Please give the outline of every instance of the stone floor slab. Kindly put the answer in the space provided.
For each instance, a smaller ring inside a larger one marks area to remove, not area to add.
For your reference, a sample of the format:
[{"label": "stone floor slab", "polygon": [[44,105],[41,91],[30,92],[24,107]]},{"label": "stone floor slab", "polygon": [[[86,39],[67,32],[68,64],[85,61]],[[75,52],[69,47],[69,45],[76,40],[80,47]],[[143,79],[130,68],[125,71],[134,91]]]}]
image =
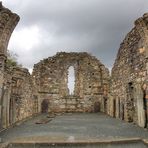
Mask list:
[{"label": "stone floor slab", "polygon": [[36,121],[46,118],[48,116],[45,114],[43,114],[28,120],[20,125],[9,129],[0,133],[0,137],[1,137],[3,141],[12,141],[26,139],[27,141],[32,140],[36,141],[41,140],[48,140],[48,139],[57,141],[61,140],[65,141],[86,140],[84,141],[91,140],[102,139],[102,140],[106,139],[107,140],[119,139],[128,138],[135,138],[148,139],[148,130],[139,127],[130,123],[127,123],[118,119],[113,118],[101,113],[76,113],[72,114],[65,114],[60,116],[56,116],[53,120],[48,123],[44,124],[36,124],[35,125]]}]

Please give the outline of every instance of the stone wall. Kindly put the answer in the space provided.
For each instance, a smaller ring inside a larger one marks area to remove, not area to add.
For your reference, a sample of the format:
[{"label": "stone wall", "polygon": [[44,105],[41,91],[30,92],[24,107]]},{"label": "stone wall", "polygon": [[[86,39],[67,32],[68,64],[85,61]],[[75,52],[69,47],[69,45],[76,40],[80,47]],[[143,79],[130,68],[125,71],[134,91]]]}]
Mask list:
[{"label": "stone wall", "polygon": [[2,2],[0,2],[0,131],[2,127],[2,118],[4,115],[3,116],[2,108],[5,108],[3,103],[4,101],[3,102],[4,88],[3,84],[4,82],[4,71],[5,63],[7,55],[6,56],[7,50],[7,48],[10,37],[13,31],[19,20],[19,16],[17,14],[13,13],[9,10],[3,6],[2,7]]},{"label": "stone wall", "polygon": [[118,52],[117,57],[112,70],[111,94],[109,102],[110,106],[109,114],[116,117],[126,120],[126,121],[138,123],[142,127],[146,126],[147,122],[148,112],[148,96],[147,98],[148,93],[147,89],[148,75],[148,14],[144,14],[143,17],[142,17],[135,21],[135,25],[133,29],[127,34],[125,38],[121,44]]},{"label": "stone wall", "polygon": [[[6,63],[7,55],[7,48],[10,37],[19,20],[19,16],[6,8],[0,3],[0,130],[28,117],[40,112],[96,112],[100,111],[105,112],[114,117],[120,118],[129,122],[134,122],[143,127],[148,127],[148,53],[148,14],[144,14],[142,17],[135,21],[135,26],[127,35],[121,44],[112,71],[112,76],[110,78],[108,69],[97,59],[86,52],[80,53],[70,52],[72,53],[61,52],[52,57],[45,59],[34,65],[33,73],[31,76],[27,69],[15,67],[7,67]],[[75,80],[74,91],[73,95],[69,93],[68,84],[68,71],[71,66],[74,68]]]},{"label": "stone wall", "polygon": [[[54,56],[43,60],[37,64],[34,65],[33,76],[35,84],[38,86],[38,92],[40,97],[39,107],[41,111],[43,100],[47,100],[49,107],[48,111],[61,112],[92,112],[96,110],[100,110],[105,111],[108,91],[109,83],[109,72],[107,68],[98,60],[94,57],[86,53],[76,53],[72,52],[70,53],[60,52]],[[70,66],[74,66],[75,76],[75,85],[74,94],[70,96],[67,84],[68,80],[68,70]]]},{"label": "stone wall", "polygon": [[9,126],[32,115],[33,114],[38,112],[37,107],[37,96],[33,94],[35,94],[32,78],[27,69],[14,67],[7,67],[6,61],[7,59],[7,48],[9,40],[13,31],[19,20],[19,16],[3,6],[1,2],[0,3],[0,130]]},{"label": "stone wall", "polygon": [[37,111],[34,107],[35,105],[35,101],[36,101],[34,97],[33,88],[32,78],[30,74],[27,69],[22,68],[18,67],[12,67],[10,68],[5,68],[4,82],[3,99],[3,107],[2,111],[3,115],[2,122],[3,128],[5,128],[11,125],[28,117],[34,115],[32,114],[37,113]]}]

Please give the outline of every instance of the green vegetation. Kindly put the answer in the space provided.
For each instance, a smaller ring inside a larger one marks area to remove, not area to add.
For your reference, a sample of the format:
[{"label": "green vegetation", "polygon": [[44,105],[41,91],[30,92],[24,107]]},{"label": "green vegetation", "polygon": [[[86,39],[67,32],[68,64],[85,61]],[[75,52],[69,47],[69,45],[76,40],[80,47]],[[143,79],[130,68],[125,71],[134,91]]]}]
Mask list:
[{"label": "green vegetation", "polygon": [[17,54],[11,51],[7,50],[7,57],[6,66],[9,67],[22,67],[22,65],[18,64],[17,60],[18,56]]}]

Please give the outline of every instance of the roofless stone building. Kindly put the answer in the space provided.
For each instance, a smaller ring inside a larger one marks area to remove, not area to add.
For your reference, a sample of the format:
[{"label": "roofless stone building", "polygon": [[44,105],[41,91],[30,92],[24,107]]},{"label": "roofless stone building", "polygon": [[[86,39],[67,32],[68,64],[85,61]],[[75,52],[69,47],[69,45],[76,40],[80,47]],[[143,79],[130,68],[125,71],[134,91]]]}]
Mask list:
[{"label": "roofless stone building", "polygon": [[[19,20],[19,16],[6,8],[0,3],[0,129],[7,128],[11,125],[15,124],[18,121],[23,120],[37,113],[46,112],[104,112],[114,117],[130,122],[134,122],[142,127],[147,127],[148,121],[148,47],[148,14],[145,14],[135,22],[135,26],[129,34],[125,38],[123,42],[120,46],[111,76],[109,76],[109,71],[99,60],[87,53],[74,53],[76,52],[69,53],[61,52],[52,57],[45,59],[34,65],[33,75],[30,75],[27,69],[16,67],[8,67],[6,63],[7,55],[7,48],[10,36]],[[75,78],[74,83],[74,92],[71,94],[68,87],[69,70],[72,66]]]},{"label": "roofless stone building", "polygon": [[148,121],[148,13],[146,13],[140,18],[135,21],[135,25],[133,29],[129,32],[121,44],[118,52],[117,57],[112,70],[112,75],[111,90],[113,97],[112,104],[113,108],[111,114],[115,117],[131,122],[134,122],[143,127],[147,127]]},{"label": "roofless stone building", "polygon": [[[39,104],[43,104],[44,101],[48,102],[49,110],[56,112],[84,112],[105,111],[107,108],[107,98],[109,83],[109,72],[107,68],[98,60],[95,57],[91,56],[87,53],[76,53],[72,52],[70,53],[60,52],[54,56],[43,60],[34,66],[33,75],[34,80],[39,94]],[[68,83],[68,76],[69,78],[68,69],[72,66],[74,69],[74,75],[75,79],[74,90],[73,94],[69,94]],[[39,111],[43,111],[44,106],[38,106],[43,108]]]}]

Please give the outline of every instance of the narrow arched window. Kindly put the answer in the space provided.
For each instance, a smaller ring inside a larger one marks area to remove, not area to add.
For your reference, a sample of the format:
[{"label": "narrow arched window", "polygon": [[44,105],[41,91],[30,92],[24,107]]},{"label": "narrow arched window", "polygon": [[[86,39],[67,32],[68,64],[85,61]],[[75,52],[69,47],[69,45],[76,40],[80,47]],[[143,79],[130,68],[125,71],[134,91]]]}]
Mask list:
[{"label": "narrow arched window", "polygon": [[70,66],[68,70],[68,83],[69,95],[73,95],[74,94],[75,82],[75,76],[74,67],[72,66]]}]

